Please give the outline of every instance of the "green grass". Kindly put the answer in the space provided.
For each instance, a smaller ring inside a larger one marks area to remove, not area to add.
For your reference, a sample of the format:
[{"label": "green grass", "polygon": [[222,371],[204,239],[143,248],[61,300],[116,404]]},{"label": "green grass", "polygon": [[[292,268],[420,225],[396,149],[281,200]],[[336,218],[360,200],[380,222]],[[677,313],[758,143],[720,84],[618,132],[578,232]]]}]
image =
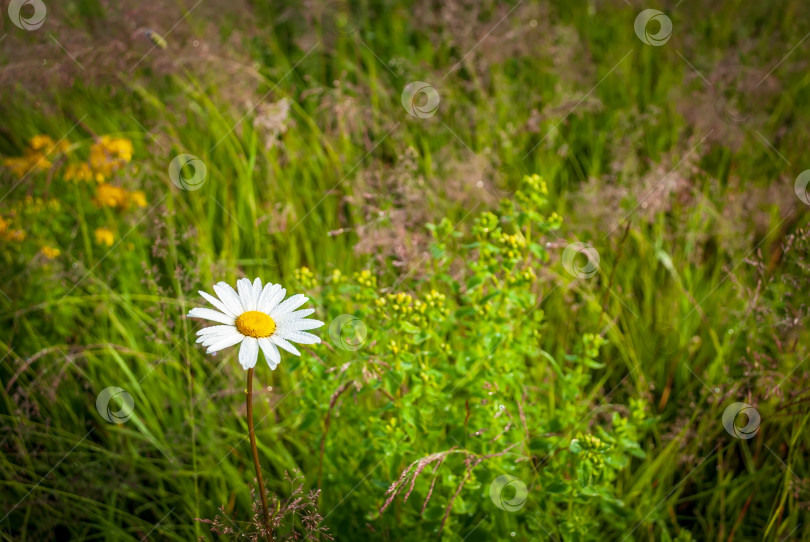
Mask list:
[{"label": "green grass", "polygon": [[[810,79],[804,69],[810,23],[797,0],[771,4],[684,2],[670,11],[674,33],[663,47],[645,46],[632,31],[638,9],[623,3],[548,3],[439,5],[361,2],[344,15],[353,32],[334,32],[318,10],[246,4],[213,14],[202,4],[169,33],[180,7],[167,4],[161,21],[170,48],[149,50],[149,40],[126,42],[137,69],[126,63],[104,76],[88,50],[65,37],[86,32],[98,45],[123,17],[116,8],[87,0],[49,9],[45,28],[28,34],[6,22],[0,54],[7,73],[19,62],[37,63],[41,47],[76,71],[48,31],[86,67],[72,85],[59,84],[54,72],[42,71],[45,90],[4,84],[0,154],[20,157],[32,135],[68,136],[74,156],[86,157],[96,135],[132,139],[135,157],[113,181],[145,192],[149,206],[119,212],[93,204],[94,183],[67,183],[59,169],[18,177],[2,169],[0,215],[28,233],[24,242],[0,240],[0,353],[3,540],[181,540],[215,536],[197,518],[215,518],[220,507],[241,521],[250,517],[253,474],[244,409],[244,375],[233,348],[212,358],[193,343],[199,323],[183,317],[217,281],[258,276],[308,294],[326,326],[341,313],[357,314],[369,327],[369,340],[356,353],[335,348],[329,340],[296,358],[285,354],[277,371],[257,365],[256,431],[267,484],[282,499],[291,494],[283,472],[301,470],[306,489],[323,489],[317,502],[325,524],[338,540],[476,540],[689,540],[798,540],[810,536],[807,511],[806,314],[807,218],[792,186],[805,161]],[[473,227],[483,210],[499,211],[505,231],[525,231],[492,193],[512,200],[523,176],[542,175],[550,190],[533,234],[537,249],[523,260],[539,277],[530,286],[508,285],[509,268],[474,267],[484,242]],[[433,466],[424,471],[407,503],[400,494],[382,515],[387,490],[414,460],[455,447],[483,457],[517,443],[519,452],[487,459],[464,484],[443,527],[442,518],[466,472],[459,456],[448,456],[423,516]],[[375,300],[390,292],[408,292],[421,299],[433,288],[445,294],[454,313],[413,333],[375,311]],[[611,474],[589,489],[576,486],[583,461],[569,446],[581,434],[616,440]],[[256,104],[284,99],[291,104],[286,130],[271,149],[253,124]],[[428,81],[442,97],[437,115],[423,120],[408,116],[400,102],[403,87],[412,81]],[[512,513],[495,508],[487,493],[492,479],[507,471],[531,489],[525,508]],[[722,426],[722,411],[736,401],[755,405],[763,419],[758,435],[750,440],[732,438]],[[209,174],[199,191],[179,191],[168,177],[169,162],[181,152],[202,158]],[[120,386],[134,397],[134,415],[124,424],[108,424],[95,409],[96,396],[107,386]],[[601,256],[598,275],[574,280],[559,261],[566,244],[589,241]],[[473,434],[476,429],[505,430],[488,410],[490,399],[507,403],[513,428],[495,445]],[[633,420],[628,443],[616,437],[616,416],[625,416],[637,401],[645,406],[646,418]],[[26,195],[60,201],[59,210],[23,210]],[[114,247],[96,244],[93,231],[102,225],[115,230]],[[422,422],[435,403],[448,408],[439,428]],[[582,352],[587,333],[605,338],[597,357]],[[314,270],[320,285],[310,287],[294,275],[302,265]],[[456,233],[430,236],[426,224],[445,220]],[[743,115],[743,122],[727,122],[723,96]],[[362,287],[354,274],[366,268],[378,286]],[[52,262],[37,252],[44,243],[62,251]],[[378,239],[376,253],[361,253],[355,245]],[[392,352],[389,340],[411,345],[405,355]],[[406,256],[400,261],[387,238],[402,243]],[[337,268],[349,279],[341,286],[328,279]],[[549,226],[552,211],[564,218],[560,230]]]}]

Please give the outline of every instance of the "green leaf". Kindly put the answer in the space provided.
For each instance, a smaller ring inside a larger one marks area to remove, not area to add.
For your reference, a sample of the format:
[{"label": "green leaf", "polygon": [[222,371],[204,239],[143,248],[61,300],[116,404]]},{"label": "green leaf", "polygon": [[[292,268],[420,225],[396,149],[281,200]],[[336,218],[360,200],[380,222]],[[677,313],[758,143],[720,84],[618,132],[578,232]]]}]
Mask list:
[{"label": "green leaf", "polygon": [[400,328],[404,331],[408,333],[415,334],[420,333],[422,330],[418,327],[414,325],[409,322],[402,320],[400,323]]},{"label": "green leaf", "polygon": [[550,439],[543,437],[536,437],[531,439],[529,443],[529,450],[534,453],[549,453],[554,447]]},{"label": "green leaf", "polygon": [[555,494],[564,493],[568,491],[569,487],[566,483],[560,480],[557,480],[543,486],[543,491],[547,493]]},{"label": "green leaf", "polygon": [[628,463],[628,460],[626,456],[622,454],[614,454],[606,457],[605,462],[612,467],[619,469],[626,467]]},{"label": "green leaf", "polygon": [[479,275],[474,275],[468,279],[466,283],[467,290],[472,290],[484,282],[484,278]]},{"label": "green leaf", "polygon": [[440,506],[439,504],[435,504],[431,501],[425,511],[422,515],[422,518],[428,521],[437,521],[443,518],[445,511],[444,507]]}]

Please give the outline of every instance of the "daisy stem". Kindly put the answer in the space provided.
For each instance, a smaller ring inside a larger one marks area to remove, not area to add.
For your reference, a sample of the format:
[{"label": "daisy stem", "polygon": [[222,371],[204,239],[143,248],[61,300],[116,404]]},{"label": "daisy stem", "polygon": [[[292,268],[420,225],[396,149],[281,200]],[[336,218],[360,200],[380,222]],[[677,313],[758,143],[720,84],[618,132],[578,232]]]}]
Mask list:
[{"label": "daisy stem", "polygon": [[262,476],[260,463],[255,436],[253,418],[252,390],[253,374],[254,369],[250,368],[247,372],[246,406],[249,432],[249,436],[257,480],[259,486],[267,537],[268,542],[272,541],[273,537],[268,508],[265,488]]}]

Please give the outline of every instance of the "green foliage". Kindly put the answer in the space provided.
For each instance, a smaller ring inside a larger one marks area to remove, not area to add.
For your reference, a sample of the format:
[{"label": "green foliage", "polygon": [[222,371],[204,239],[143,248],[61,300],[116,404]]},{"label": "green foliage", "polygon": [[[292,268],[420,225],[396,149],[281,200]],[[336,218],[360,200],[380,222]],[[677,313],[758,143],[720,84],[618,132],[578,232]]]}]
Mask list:
[{"label": "green foliage", "polygon": [[[501,537],[515,531],[521,538],[534,539],[563,525],[582,539],[588,530],[619,533],[629,522],[623,503],[613,490],[617,474],[634,458],[645,458],[638,441],[648,429],[643,402],[637,401],[630,417],[615,415],[611,422],[589,428],[585,422],[590,407],[585,395],[604,339],[586,332],[566,361],[558,361],[541,348],[545,314],[537,307],[542,290],[534,271],[549,259],[541,240],[560,224],[556,214],[547,212],[546,185],[536,176],[526,176],[512,201],[504,201],[497,214],[486,211],[474,219],[470,236],[455,234],[446,221],[430,226],[435,241],[425,265],[431,275],[410,283],[410,291],[380,295],[368,271],[358,272],[351,281],[339,275],[322,288],[331,319],[350,311],[371,330],[360,348],[336,349],[334,355],[345,360],[331,380],[325,377],[307,391],[314,407],[329,402],[336,413],[324,443],[324,488],[349,487],[356,472],[374,464],[374,478],[396,480],[386,493],[383,511],[356,509],[357,515],[387,531],[392,539],[429,538],[440,532],[449,539],[462,539],[475,530],[481,536]],[[504,472],[528,487],[528,497],[520,513],[499,508],[490,497],[490,485]],[[353,490],[357,502],[381,502],[381,489],[372,484]],[[346,446],[345,431],[366,435],[359,455],[356,446]],[[357,324],[346,331],[337,344],[356,344]],[[340,503],[323,494],[327,510]],[[351,391],[335,402],[329,398],[345,391]],[[451,265],[466,261],[464,268],[451,269]],[[354,530],[357,525],[342,525],[338,529]],[[363,311],[373,301],[374,311]]]}]

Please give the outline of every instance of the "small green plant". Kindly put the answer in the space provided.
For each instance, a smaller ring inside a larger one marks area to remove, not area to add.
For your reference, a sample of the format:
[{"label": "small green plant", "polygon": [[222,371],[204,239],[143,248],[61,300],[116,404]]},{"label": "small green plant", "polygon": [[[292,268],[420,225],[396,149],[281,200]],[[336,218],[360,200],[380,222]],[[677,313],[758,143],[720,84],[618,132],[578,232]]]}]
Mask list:
[{"label": "small green plant", "polygon": [[[548,211],[548,187],[538,175],[525,176],[514,197],[502,201],[497,212],[481,212],[468,235],[455,230],[448,219],[428,227],[434,237],[424,274],[382,289],[373,274],[363,270],[349,279],[337,272],[323,287],[323,300],[332,317],[349,312],[362,321],[369,333],[360,347],[340,348],[344,343],[358,344],[351,331],[331,330],[337,360],[327,379],[318,379],[319,393],[312,392],[312,400],[329,404],[329,421],[320,447],[325,506],[332,506],[329,487],[346,487],[346,476],[365,471],[376,481],[391,480],[384,492],[375,482],[354,491],[375,493],[359,500],[379,503],[378,508],[362,510],[369,524],[401,540],[418,533],[421,540],[440,533],[449,540],[461,539],[474,530],[493,539],[516,533],[531,540],[562,525],[568,540],[595,540],[626,525],[623,504],[614,489],[616,477],[635,458],[645,458],[639,442],[649,427],[644,402],[638,399],[628,407],[610,406],[614,414],[603,423],[585,423],[593,405],[585,394],[605,339],[595,333],[584,333],[565,360],[557,360],[539,346],[545,323],[539,304],[546,286],[537,276],[550,259],[544,245],[549,234],[560,227],[562,218]],[[356,445],[349,446],[345,436],[356,433],[368,436]],[[510,477],[501,493],[497,480],[502,474]],[[515,485],[516,495],[505,495]],[[352,400],[342,399],[351,390]]]}]

